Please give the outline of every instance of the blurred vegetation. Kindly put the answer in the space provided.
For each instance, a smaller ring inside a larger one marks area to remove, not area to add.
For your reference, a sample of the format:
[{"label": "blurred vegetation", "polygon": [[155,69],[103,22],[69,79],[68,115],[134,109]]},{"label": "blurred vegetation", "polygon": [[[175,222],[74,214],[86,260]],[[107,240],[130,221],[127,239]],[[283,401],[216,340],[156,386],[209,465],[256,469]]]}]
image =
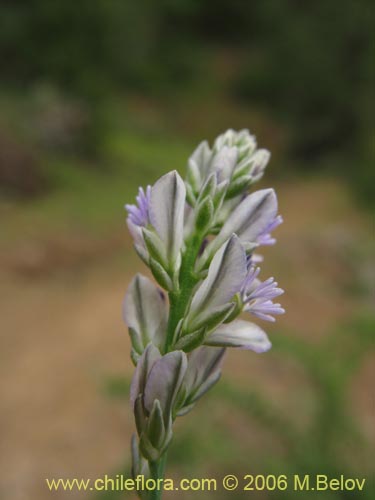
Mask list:
[{"label": "blurred vegetation", "polygon": [[[374,58],[372,39],[374,12],[370,0],[302,3],[294,0],[251,2],[217,0],[214,5],[207,0],[153,1],[83,0],[79,3],[32,0],[23,3],[5,0],[0,3],[0,67],[2,78],[0,89],[0,182],[6,194],[38,195],[48,189],[59,187],[59,164],[70,162],[73,169],[100,169],[110,176],[113,171],[112,138],[121,135],[128,144],[129,130],[134,138],[139,131],[172,142],[182,136],[192,143],[203,135],[214,136],[223,128],[247,126],[257,131],[268,130],[265,134],[283,164],[294,166],[297,172],[328,171],[347,179],[362,201],[373,200],[374,171],[372,167]],[[129,174],[131,165],[124,169]]]},{"label": "blurred vegetation", "polygon": [[[308,382],[298,386],[296,394],[291,391],[284,400],[280,395],[276,400],[261,392],[257,381],[234,385],[224,367],[224,376],[217,386],[193,411],[178,430],[169,453],[169,466],[166,476],[191,478],[216,477],[218,481],[230,472],[234,472],[240,477],[250,473],[257,474],[286,474],[290,480],[294,474],[315,476],[323,473],[331,478],[341,476],[366,478],[366,487],[357,498],[371,499],[374,492],[371,482],[371,448],[366,441],[350,403],[351,399],[352,383],[367,354],[375,349],[373,334],[375,326],[374,317],[362,316],[355,319],[328,335],[322,344],[314,346],[284,332],[274,338],[274,348],[268,355],[273,357],[272,364],[290,368],[289,361],[293,361],[294,366]],[[289,487],[287,491],[257,492],[260,498],[274,498],[280,500],[292,498],[318,498],[323,500],[354,498],[356,494],[340,491],[294,492]],[[110,396],[128,399],[129,381],[114,378],[107,381],[106,391]],[[293,400],[303,401],[308,415],[294,415],[290,412],[293,407]],[[123,496],[123,492],[105,492],[96,497],[105,500],[114,500]],[[204,494],[205,498],[227,498],[227,493],[219,488],[217,492]],[[239,491],[230,493],[233,498],[248,498],[248,492]],[[126,464],[123,469],[119,469],[116,473],[127,475],[130,465]],[[230,423],[231,418],[228,412],[236,418],[236,432]]]}]

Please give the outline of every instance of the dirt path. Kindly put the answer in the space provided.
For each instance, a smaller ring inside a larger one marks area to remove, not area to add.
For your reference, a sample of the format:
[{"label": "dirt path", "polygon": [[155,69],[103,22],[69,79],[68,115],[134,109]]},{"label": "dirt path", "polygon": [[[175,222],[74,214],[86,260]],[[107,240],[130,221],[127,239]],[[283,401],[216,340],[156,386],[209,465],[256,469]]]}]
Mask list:
[{"label": "dirt path", "polygon": [[6,330],[1,331],[1,369],[0,384],[2,396],[1,428],[3,433],[1,441],[1,460],[2,480],[0,498],[18,500],[52,498],[47,493],[42,479],[46,477],[92,477],[112,472],[124,461],[124,452],[129,441],[131,425],[127,406],[115,403],[104,396],[102,390],[104,376],[123,374],[131,368],[126,357],[129,349],[126,333],[120,319],[121,300],[126,284],[118,278],[110,281],[98,269],[93,275],[84,273],[60,281],[18,284],[12,291],[8,289],[2,306],[8,313],[7,317],[2,314]]}]

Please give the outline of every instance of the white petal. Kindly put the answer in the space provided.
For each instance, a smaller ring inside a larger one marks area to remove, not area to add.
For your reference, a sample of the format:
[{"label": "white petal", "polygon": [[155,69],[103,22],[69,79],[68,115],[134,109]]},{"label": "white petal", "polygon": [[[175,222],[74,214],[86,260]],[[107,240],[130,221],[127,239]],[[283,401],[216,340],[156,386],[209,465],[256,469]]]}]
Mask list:
[{"label": "white petal", "polygon": [[265,149],[260,149],[256,151],[252,158],[252,164],[250,172],[254,182],[259,180],[263,175],[265,169],[269,161],[271,155],[269,151]]},{"label": "white petal", "polygon": [[217,379],[219,377],[221,364],[225,350],[226,349],[201,346],[197,349],[193,350],[188,360],[188,366],[184,380],[184,386],[189,396],[189,403],[197,399],[196,393],[200,388],[210,377],[214,376],[213,378]]},{"label": "white petal", "polygon": [[142,355],[138,361],[137,365],[132,378],[130,389],[130,401],[133,408],[135,401],[139,395],[144,393],[146,382],[151,369],[157,360],[161,358],[160,352],[154,345],[150,343],[146,348]]},{"label": "white petal", "polygon": [[274,219],[277,214],[277,198],[273,189],[264,189],[255,192],[247,196],[235,209],[229,217],[218,235],[207,248],[207,253],[211,255],[229,238],[232,233],[235,233],[243,243],[256,242],[257,237],[261,234]]},{"label": "white petal", "polygon": [[166,254],[173,264],[175,263],[179,251],[180,251],[183,239],[183,232],[184,212],[186,193],[186,189],[183,181],[177,172],[173,171],[160,178],[151,189],[150,219],[165,247]]},{"label": "white petal", "polygon": [[198,289],[193,298],[189,313],[190,319],[197,314],[209,316],[210,312],[229,302],[232,298],[240,289],[246,274],[246,256],[241,244],[237,236],[233,235],[219,250],[214,257],[210,265],[207,276]]},{"label": "white petal", "polygon": [[154,402],[157,398],[160,402],[165,418],[168,418],[169,412],[172,411],[175,398],[180,387],[187,368],[187,359],[186,354],[182,351],[172,351],[161,358],[153,365],[146,383],[144,402],[146,409],[150,412]]},{"label": "white petal", "polygon": [[137,274],[130,284],[123,303],[123,317],[126,324],[138,333],[144,347],[151,341],[158,346],[163,342],[163,337],[166,331],[167,317],[167,307],[160,290],[149,279],[144,276]]},{"label": "white petal", "polygon": [[220,325],[208,338],[205,342],[206,345],[228,347],[234,347],[252,350],[258,353],[261,353],[269,350],[272,345],[268,338],[267,334],[257,325],[243,320],[236,320],[231,323]]},{"label": "white petal", "polygon": [[130,233],[133,238],[135,244],[140,246],[145,247],[142,231],[141,227],[135,224],[128,218],[127,219],[127,225]]}]

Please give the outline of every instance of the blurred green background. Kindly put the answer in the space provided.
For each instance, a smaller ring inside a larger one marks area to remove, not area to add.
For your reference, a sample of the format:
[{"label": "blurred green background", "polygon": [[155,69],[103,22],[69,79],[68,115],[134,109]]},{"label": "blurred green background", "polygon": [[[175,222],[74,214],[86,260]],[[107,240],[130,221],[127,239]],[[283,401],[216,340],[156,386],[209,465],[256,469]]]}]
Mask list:
[{"label": "blurred green background", "polygon": [[[371,385],[375,375],[373,294],[375,277],[373,223],[374,195],[374,8],[370,0],[298,2],[294,0],[237,1],[152,0],[0,1],[0,286],[1,290],[0,381],[2,396],[0,466],[0,498],[12,500],[85,497],[84,493],[48,493],[45,477],[95,477],[127,470],[129,466],[128,442],[134,427],[126,396],[132,370],[127,333],[120,316],[122,298],[133,272],[146,270],[135,255],[125,225],[124,203],[133,201],[138,185],[152,184],[159,175],[175,167],[183,174],[187,158],[198,142],[213,139],[228,128],[248,128],[257,135],[259,145],[272,151],[272,159],[262,185],[276,187],[285,224],[277,230],[278,246],[266,250],[262,277],[275,276],[286,292],[281,301],[288,311],[275,325],[265,325],[275,347],[268,355],[229,352],[222,381],[191,415],[179,421],[167,475],[178,477],[220,477],[232,473],[349,475],[368,478],[365,493],[298,493],[295,498],[369,498],[375,423]],[[179,494],[178,498],[229,498],[228,492]],[[291,492],[257,492],[254,498],[294,498]],[[247,498],[243,491],[231,492],[230,498]],[[122,498],[108,494],[100,498]]]}]

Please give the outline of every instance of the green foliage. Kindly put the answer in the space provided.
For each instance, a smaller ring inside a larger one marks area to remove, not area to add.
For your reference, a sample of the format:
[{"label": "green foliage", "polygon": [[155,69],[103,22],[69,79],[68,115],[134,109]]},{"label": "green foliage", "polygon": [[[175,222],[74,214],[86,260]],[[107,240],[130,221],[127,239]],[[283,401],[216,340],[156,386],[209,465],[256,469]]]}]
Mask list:
[{"label": "green foliage", "polygon": [[[32,0],[26,3],[7,2],[2,8],[0,36],[1,60],[7,62],[5,82],[21,84],[27,82],[50,81],[70,92],[82,94],[89,97],[95,97],[123,84],[141,86],[152,88],[151,81],[157,79],[161,58],[176,51],[176,45],[172,46],[165,42],[165,29],[170,11],[183,11],[183,1],[175,8],[171,2],[164,1],[157,4],[149,0],[141,0],[137,2],[110,0],[82,0],[78,6],[70,2],[49,2],[45,0]],[[179,58],[175,57],[163,63],[163,69],[177,75],[174,70]]]},{"label": "green foliage", "polygon": [[142,134],[121,131],[120,133],[111,135],[106,146],[108,151],[107,168],[103,170],[92,168],[81,161],[48,155],[41,167],[47,183],[53,188],[50,192],[25,204],[18,204],[8,215],[2,227],[4,237],[8,239],[10,243],[19,237],[19,227],[29,227],[31,236],[55,234],[57,226],[59,233],[75,228],[101,237],[116,228],[123,227],[125,219],[124,202],[134,199],[139,185],[144,185],[146,178],[152,184],[165,170],[183,166],[192,145],[178,141],[171,141],[166,138],[152,137]]},{"label": "green foliage", "polygon": [[[226,110],[226,103],[238,103],[239,109],[255,109],[285,136],[289,163],[297,158],[298,168],[313,170],[325,168],[347,178],[363,202],[373,202],[373,154],[372,148],[374,71],[372,44],[373,9],[369,0],[346,2],[318,0],[310,3],[273,0],[250,2],[216,0],[214,8],[210,0],[153,1],[84,0],[78,3],[31,0],[27,2],[3,2],[0,8],[0,69],[2,76],[0,91],[26,94],[23,100],[35,101],[34,94],[48,95],[28,112],[34,116],[56,107],[56,95],[59,109],[70,110],[75,124],[65,123],[52,142],[52,148],[98,158],[113,122],[113,103],[134,92],[157,99],[163,107],[186,111],[195,100],[200,108],[186,114],[184,133],[194,137],[194,129],[206,110],[222,117]],[[176,117],[163,114],[154,128],[161,131],[166,120],[173,131]],[[121,121],[131,125],[132,114],[125,109]],[[34,120],[26,121],[31,136],[38,127]],[[228,117],[228,124],[236,126],[237,108]],[[213,101],[215,106],[202,102],[202,95]],[[50,116],[44,126],[51,135]],[[69,137],[68,143],[60,140]]]}]

